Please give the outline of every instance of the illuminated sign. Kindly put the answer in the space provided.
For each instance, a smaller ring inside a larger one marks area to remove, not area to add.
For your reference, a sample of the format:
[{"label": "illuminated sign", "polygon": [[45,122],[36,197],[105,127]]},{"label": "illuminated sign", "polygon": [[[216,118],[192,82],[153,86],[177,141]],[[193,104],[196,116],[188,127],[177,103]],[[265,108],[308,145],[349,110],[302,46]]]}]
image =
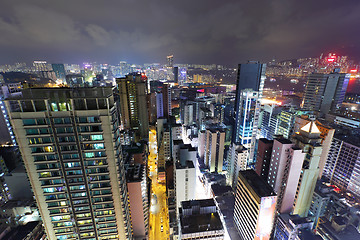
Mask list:
[{"label": "illuminated sign", "polygon": [[269,197],[265,197],[261,198],[260,208],[259,215],[257,222],[255,236],[254,240],[269,240],[273,226],[277,197],[275,196],[271,196]]}]

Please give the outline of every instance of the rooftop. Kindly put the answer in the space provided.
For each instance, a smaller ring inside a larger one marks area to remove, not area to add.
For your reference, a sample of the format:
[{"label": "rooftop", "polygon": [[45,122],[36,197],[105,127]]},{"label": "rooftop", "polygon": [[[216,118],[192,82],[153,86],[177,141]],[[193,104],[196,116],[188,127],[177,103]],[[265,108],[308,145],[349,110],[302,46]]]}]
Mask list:
[{"label": "rooftop", "polygon": [[186,201],[182,201],[181,204],[182,209],[188,209],[193,207],[194,206],[206,207],[209,206],[216,206],[214,200],[212,199],[203,199],[199,200],[194,200]]},{"label": "rooftop", "polygon": [[145,166],[141,164],[135,164],[133,165],[127,165],[126,168],[126,176],[127,182],[138,182],[142,181],[144,176],[144,172]]},{"label": "rooftop", "polygon": [[292,142],[288,139],[287,139],[282,136],[278,136],[278,135],[273,139],[276,140],[282,144],[292,144]]},{"label": "rooftop", "polygon": [[251,169],[251,170],[240,171],[239,173],[239,177],[241,177],[246,181],[259,197],[276,196],[275,192],[273,190],[269,184],[259,176],[257,174],[254,170]]},{"label": "rooftop", "polygon": [[202,214],[198,215],[180,216],[181,228],[181,232],[184,234],[200,232],[219,230],[222,230],[223,228],[219,215],[216,211],[215,213]]},{"label": "rooftop", "polygon": [[189,160],[185,162],[185,167],[183,164],[182,166],[180,162],[178,162],[176,164],[176,169],[182,169],[191,168],[195,168],[193,162]]}]

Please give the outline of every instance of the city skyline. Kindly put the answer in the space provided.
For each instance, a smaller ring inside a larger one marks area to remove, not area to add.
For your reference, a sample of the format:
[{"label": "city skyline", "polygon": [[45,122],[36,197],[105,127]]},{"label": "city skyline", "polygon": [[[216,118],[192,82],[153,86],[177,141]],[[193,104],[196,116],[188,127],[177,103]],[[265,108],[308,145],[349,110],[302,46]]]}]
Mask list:
[{"label": "city skyline", "polygon": [[35,59],[45,59],[51,62],[77,62],[96,61],[112,63],[125,59],[130,62],[140,63],[147,62],[163,62],[164,56],[171,54],[176,55],[176,62],[232,64],[252,60],[268,61],[272,59],[286,59],[320,55],[323,52],[334,51],[342,55],[351,55],[358,60],[360,56],[360,48],[356,46],[360,36],[353,32],[359,19],[358,12],[360,5],[357,1],[346,1],[340,5],[335,1],[319,1],[315,3],[308,1],[282,3],[278,1],[254,3],[248,2],[230,1],[221,4],[216,1],[183,3],[176,5],[163,1],[154,3],[121,1],[106,5],[99,1],[86,1],[46,3],[37,0],[30,4],[21,0],[4,2],[0,11],[0,29],[3,33],[0,42],[0,49],[2,56],[0,63],[29,61]]}]

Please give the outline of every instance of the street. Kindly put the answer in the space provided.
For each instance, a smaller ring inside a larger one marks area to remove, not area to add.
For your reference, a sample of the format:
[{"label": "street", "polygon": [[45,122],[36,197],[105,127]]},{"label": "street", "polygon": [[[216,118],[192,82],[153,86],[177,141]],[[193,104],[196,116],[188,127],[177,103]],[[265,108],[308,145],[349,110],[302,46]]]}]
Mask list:
[{"label": "street", "polygon": [[156,132],[155,128],[150,128],[149,135],[149,154],[148,161],[149,173],[152,183],[152,191],[150,203],[150,210],[149,227],[150,225],[149,234],[149,239],[152,240],[164,239],[165,240],[169,239],[169,225],[168,212],[166,191],[166,187],[165,183],[160,184],[157,179],[158,175],[157,168],[157,147]]}]

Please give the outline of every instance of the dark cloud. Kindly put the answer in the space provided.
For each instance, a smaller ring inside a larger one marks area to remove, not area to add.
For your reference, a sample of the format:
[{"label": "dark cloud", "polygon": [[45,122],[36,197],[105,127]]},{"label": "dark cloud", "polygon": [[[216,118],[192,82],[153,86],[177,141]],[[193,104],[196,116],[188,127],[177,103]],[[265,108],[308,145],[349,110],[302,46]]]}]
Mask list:
[{"label": "dark cloud", "polygon": [[360,57],[360,48],[357,44],[360,39],[360,34],[357,30],[360,22],[360,2],[356,0],[339,1],[335,0],[300,1],[290,0],[228,0],[224,1],[212,0],[183,1],[147,0],[134,1],[130,0],[72,0],[55,1],[35,0],[31,1],[21,0],[6,0],[1,4],[0,13],[0,63],[11,63],[15,61],[30,61],[34,59],[45,59],[51,61],[79,62],[92,61],[115,63],[124,60],[140,63],[147,62],[164,62],[165,56],[170,53],[174,53],[176,62],[199,63],[216,63],[234,65],[241,61],[258,59],[264,61],[273,58],[284,59],[319,55],[321,52],[334,51],[356,58]]}]

